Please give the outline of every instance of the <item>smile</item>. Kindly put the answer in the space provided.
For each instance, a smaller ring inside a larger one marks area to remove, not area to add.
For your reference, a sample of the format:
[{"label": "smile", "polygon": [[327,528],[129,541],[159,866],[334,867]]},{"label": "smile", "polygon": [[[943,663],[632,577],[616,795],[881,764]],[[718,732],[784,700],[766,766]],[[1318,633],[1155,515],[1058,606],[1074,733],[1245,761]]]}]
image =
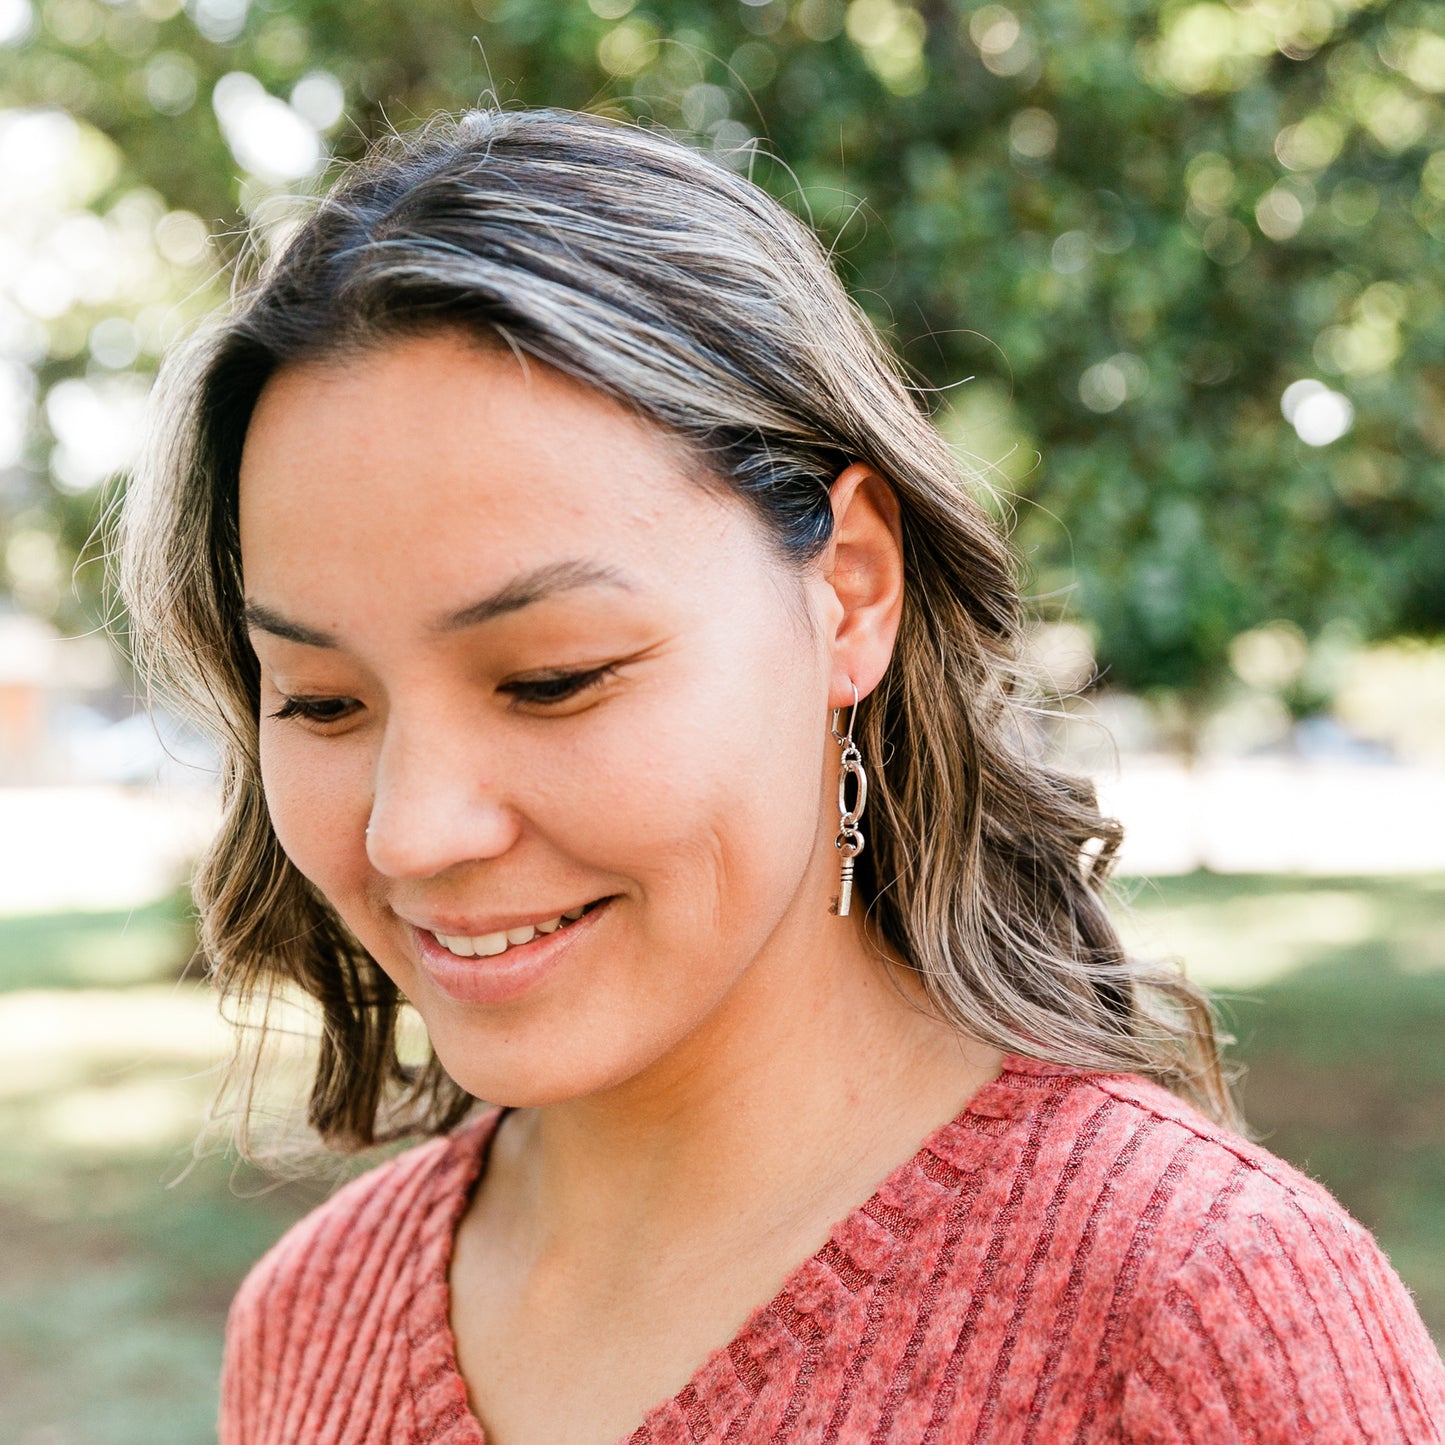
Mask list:
[{"label": "smile", "polygon": [[475,935],[441,934],[413,925],[418,963],[432,989],[460,1004],[495,1006],[518,1000],[540,987],[599,926],[604,926],[614,898],[608,897],[535,923]]},{"label": "smile", "polygon": [[511,948],[519,948],[551,933],[559,933],[611,900],[596,899],[571,908],[553,918],[544,919],[539,923],[525,923],[521,926],[491,933],[441,933],[431,929],[431,936],[455,958],[496,958]]},{"label": "smile", "polygon": [[557,917],[531,925],[474,936],[445,935],[437,932],[433,935],[448,952],[462,958],[499,956],[510,948],[528,944],[540,935],[548,935],[563,929],[597,905],[594,903],[568,910]]}]

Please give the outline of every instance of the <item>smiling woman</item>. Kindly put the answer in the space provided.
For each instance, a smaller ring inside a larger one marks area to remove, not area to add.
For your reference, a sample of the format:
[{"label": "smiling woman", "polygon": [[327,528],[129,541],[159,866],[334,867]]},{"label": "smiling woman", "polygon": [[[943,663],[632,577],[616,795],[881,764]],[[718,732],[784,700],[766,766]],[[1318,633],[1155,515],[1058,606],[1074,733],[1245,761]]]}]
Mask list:
[{"label": "smiling woman", "polygon": [[[1127,956],[1108,917],[1104,882],[1119,836],[1086,787],[1036,759],[1014,659],[1021,611],[1010,557],[900,373],[800,222],[749,182],[663,134],[572,112],[486,110],[383,145],[339,184],[231,311],[168,358],[118,543],[138,665],[212,728],[224,755],[225,820],[194,882],[214,980],[231,994],[301,986],[326,1020],[309,1117],[331,1147],[435,1134],[335,1195],[255,1266],[230,1314],[221,1427],[223,1442],[555,1442],[1219,1440],[1429,1441],[1445,1404],[1440,1364],[1402,1286],[1370,1239],[1323,1190],[1235,1133],[1207,1002],[1185,979]],[[433,1054],[412,1067],[396,1051],[402,1002],[423,1019]]]},{"label": "smiling woman", "polygon": [[[451,330],[395,341],[371,355],[293,365],[264,388],[249,424],[239,469],[239,538],[252,645],[260,662],[260,773],[278,843],[422,1016],[449,1076],[475,1097],[536,1105],[589,1096],[624,1084],[682,1047],[716,1046],[709,1021],[789,916],[806,873],[827,859],[816,795],[826,765],[815,700],[828,694],[827,660],[802,609],[823,603],[821,579],[771,585],[778,565],[755,515],[690,480],[647,424],[581,384]],[[891,532],[867,507],[868,471],[856,466],[839,491],[853,497],[854,550],[893,552]],[[883,656],[863,605],[850,620],[857,642]]]}]

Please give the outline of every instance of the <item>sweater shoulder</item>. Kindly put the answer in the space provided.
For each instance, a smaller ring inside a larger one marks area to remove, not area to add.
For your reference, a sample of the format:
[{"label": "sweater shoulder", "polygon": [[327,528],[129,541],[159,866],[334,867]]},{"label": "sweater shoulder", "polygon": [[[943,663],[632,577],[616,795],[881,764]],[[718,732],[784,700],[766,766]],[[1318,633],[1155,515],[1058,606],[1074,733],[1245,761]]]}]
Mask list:
[{"label": "sweater shoulder", "polygon": [[390,1207],[400,1195],[425,1195],[436,1179],[439,1164],[447,1152],[447,1140],[439,1138],[416,1145],[357,1176],[288,1228],[249,1271],[238,1294],[239,1301],[268,1294],[286,1284],[300,1266],[332,1265],[359,1233],[371,1237],[382,1223],[396,1229],[403,1217]]},{"label": "sweater shoulder", "polygon": [[[1104,1109],[1114,1115],[1109,1136],[1121,1141],[1122,1150],[1158,1159],[1167,1153],[1168,1163],[1160,1178],[1148,1170],[1118,1172],[1113,1182],[1142,1208],[1157,1200],[1162,1187],[1193,1202],[1194,1208],[1183,1212],[1201,1224],[1208,1215],[1221,1222],[1242,1210],[1293,1219],[1299,1213],[1332,1220],[1340,1227],[1369,1237],[1327,1188],[1269,1150],[1213,1120],[1165,1088],[1138,1075],[1062,1071],[1065,1094],[1052,1134],[1057,1147],[1063,1148],[1067,1133]],[[1117,1155],[1109,1163],[1117,1168]]]},{"label": "sweater shoulder", "polygon": [[1024,1195],[1032,1209],[1060,1217],[1063,1236],[1075,1230],[1098,1262],[1128,1281],[1132,1318],[1142,1321],[1166,1294],[1215,1269],[1222,1254],[1231,1256],[1234,1282],[1242,1289],[1263,1268],[1284,1272],[1270,1286],[1277,1293],[1286,1277],[1305,1289],[1324,1277],[1342,1281],[1366,1280],[1389,1304],[1418,1320],[1409,1297],[1372,1236],[1323,1185],[1266,1149],[1209,1119],[1191,1105],[1143,1077],[1039,1065],[1028,1068],[1016,1123],[1016,1146],[1031,1156]]},{"label": "sweater shoulder", "polygon": [[401,1272],[416,1259],[419,1247],[450,1226],[476,1171],[476,1160],[496,1115],[490,1115],[411,1148],[355,1178],[289,1228],[249,1271],[232,1302],[227,1327],[227,1354],[273,1355],[286,1338],[305,1331],[274,1329],[276,1322],[323,1322],[358,1297],[391,1292]]},{"label": "sweater shoulder", "polygon": [[[1137,1076],[1061,1072],[1040,1164],[1053,1182],[1077,1174],[1094,1200],[1092,1218],[1113,1262],[1107,1289],[1119,1358],[1129,1360],[1122,1413],[1135,1438],[1188,1439],[1181,1421],[1207,1419],[1216,1439],[1436,1441],[1432,1422],[1445,1413],[1445,1371],[1408,1291],[1371,1235],[1322,1185],[1260,1146],[1214,1123],[1166,1090]],[[1127,1292],[1129,1308],[1112,1313]]]}]

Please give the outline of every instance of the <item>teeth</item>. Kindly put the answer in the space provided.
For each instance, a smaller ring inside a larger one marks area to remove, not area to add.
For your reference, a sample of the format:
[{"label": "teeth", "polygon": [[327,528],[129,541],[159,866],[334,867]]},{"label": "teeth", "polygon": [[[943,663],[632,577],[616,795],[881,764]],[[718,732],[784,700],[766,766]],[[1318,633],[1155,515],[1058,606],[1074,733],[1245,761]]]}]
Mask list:
[{"label": "teeth", "polygon": [[460,957],[491,957],[499,955],[509,947],[529,943],[538,935],[547,935],[558,931],[564,923],[578,920],[586,910],[584,906],[569,910],[560,916],[540,923],[489,934],[471,937],[436,934],[436,938],[447,950]]}]

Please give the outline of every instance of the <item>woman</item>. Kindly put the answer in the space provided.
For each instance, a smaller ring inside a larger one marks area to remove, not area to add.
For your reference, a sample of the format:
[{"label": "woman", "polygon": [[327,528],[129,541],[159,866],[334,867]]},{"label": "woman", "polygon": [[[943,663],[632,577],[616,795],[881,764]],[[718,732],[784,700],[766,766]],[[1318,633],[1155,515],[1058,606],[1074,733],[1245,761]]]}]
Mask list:
[{"label": "woman", "polygon": [[[1206,1002],[1184,980],[1125,956],[1102,897],[1118,835],[1085,786],[1040,764],[1013,680],[1020,611],[1008,551],[960,484],[953,459],[804,227],[751,183],[670,138],[563,111],[475,112],[383,147],[346,176],[226,318],[168,360],[149,455],[125,504],[122,579],[142,666],[212,720],[225,752],[225,822],[196,880],[205,943],[221,988],[242,994],[300,985],[326,1018],[309,1117],[338,1149],[417,1132],[438,1136],[361,1177],[295,1228],[252,1272],[231,1310],[221,1413],[226,1445],[357,1442],[1295,1440],[1430,1441],[1445,1404],[1440,1362],[1404,1289],[1370,1239],[1320,1188],[1234,1133]],[[394,1042],[403,1000],[424,1020],[434,1057],[408,1069]]]}]

